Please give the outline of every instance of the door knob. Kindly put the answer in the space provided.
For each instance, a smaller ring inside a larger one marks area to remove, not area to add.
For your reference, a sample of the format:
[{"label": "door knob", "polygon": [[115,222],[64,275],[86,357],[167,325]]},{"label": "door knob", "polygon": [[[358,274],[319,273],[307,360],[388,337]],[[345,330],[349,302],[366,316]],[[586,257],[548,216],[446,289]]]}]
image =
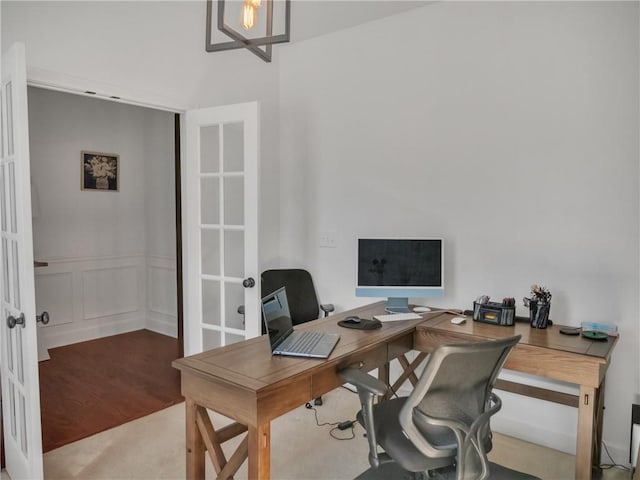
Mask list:
[{"label": "door knob", "polygon": [[13,328],[17,325],[22,325],[23,329],[25,326],[25,320],[24,313],[21,313],[19,317],[15,317],[11,315],[7,318],[7,324],[9,329]]},{"label": "door knob", "polygon": [[41,315],[37,315],[36,320],[38,321],[36,322],[40,322],[44,325],[46,325],[49,323],[50,319],[50,317],[47,311],[43,311]]},{"label": "door knob", "polygon": [[251,277],[248,278],[243,280],[242,285],[246,288],[253,288],[255,285],[255,280]]}]

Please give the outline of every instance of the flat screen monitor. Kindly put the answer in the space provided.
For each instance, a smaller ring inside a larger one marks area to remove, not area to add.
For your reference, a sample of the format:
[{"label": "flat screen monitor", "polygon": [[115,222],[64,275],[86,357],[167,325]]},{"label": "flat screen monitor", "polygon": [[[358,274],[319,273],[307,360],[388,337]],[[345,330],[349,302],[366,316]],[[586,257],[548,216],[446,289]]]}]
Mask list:
[{"label": "flat screen monitor", "polygon": [[431,238],[357,238],[357,278],[356,297],[387,297],[387,311],[392,312],[407,312],[409,299],[441,296],[444,291],[444,269],[443,240]]}]

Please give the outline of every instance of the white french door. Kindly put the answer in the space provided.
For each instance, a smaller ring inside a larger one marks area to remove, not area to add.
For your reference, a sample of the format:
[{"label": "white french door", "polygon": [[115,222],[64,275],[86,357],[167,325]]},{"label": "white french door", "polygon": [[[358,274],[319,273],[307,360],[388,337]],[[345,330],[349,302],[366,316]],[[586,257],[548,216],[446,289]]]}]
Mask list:
[{"label": "white french door", "polygon": [[0,319],[2,406],[6,468],[12,480],[27,479],[41,479],[43,475],[37,347],[30,182],[26,68],[24,44],[14,44],[2,57],[2,82],[0,102],[1,120],[0,194],[1,249],[2,275],[0,279],[0,291],[2,315]]},{"label": "white french door", "polygon": [[[257,102],[187,111],[185,120],[186,142],[182,173],[182,201],[184,276],[184,322],[185,356],[257,336],[261,334],[260,283],[258,257],[258,229],[259,107]],[[244,315],[237,311],[240,305],[244,306]]]}]

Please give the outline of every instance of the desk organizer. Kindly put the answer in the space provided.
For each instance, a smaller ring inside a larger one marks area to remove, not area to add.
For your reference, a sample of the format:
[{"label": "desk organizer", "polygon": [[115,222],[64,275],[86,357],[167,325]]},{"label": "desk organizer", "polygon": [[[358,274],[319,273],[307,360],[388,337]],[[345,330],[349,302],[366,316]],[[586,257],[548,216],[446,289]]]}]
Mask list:
[{"label": "desk organizer", "polygon": [[474,302],[473,319],[475,321],[503,326],[511,326],[514,324],[515,316],[515,306],[503,306],[501,303],[493,302],[480,303]]}]

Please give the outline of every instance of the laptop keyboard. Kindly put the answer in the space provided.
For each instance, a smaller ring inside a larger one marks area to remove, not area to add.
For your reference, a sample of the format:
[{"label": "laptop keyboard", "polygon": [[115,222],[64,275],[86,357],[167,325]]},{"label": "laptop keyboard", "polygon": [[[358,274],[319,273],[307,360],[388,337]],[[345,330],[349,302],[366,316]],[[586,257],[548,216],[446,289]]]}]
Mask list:
[{"label": "laptop keyboard", "polygon": [[286,341],[281,347],[292,353],[311,353],[323,336],[323,334],[319,332],[300,332],[296,339],[291,342]]}]

